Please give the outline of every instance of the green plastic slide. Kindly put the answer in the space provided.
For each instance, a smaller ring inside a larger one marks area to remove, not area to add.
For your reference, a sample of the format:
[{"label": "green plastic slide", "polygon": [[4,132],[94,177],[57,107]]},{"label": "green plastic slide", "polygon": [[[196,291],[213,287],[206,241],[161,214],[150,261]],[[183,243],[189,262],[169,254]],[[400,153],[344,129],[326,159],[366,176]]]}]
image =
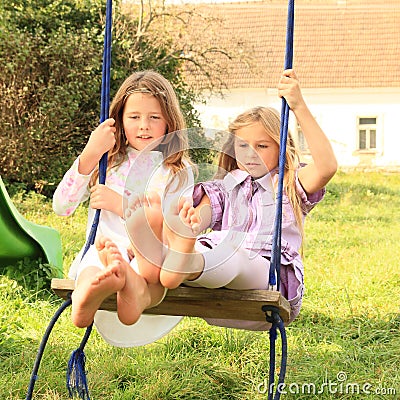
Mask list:
[{"label": "green plastic slide", "polygon": [[49,227],[36,224],[25,219],[18,211],[11,201],[0,175],[0,267],[15,264],[16,262],[25,258],[36,259],[41,258],[43,261],[53,265],[57,269],[59,278],[63,277],[62,254],[62,248],[60,235],[58,231]]}]

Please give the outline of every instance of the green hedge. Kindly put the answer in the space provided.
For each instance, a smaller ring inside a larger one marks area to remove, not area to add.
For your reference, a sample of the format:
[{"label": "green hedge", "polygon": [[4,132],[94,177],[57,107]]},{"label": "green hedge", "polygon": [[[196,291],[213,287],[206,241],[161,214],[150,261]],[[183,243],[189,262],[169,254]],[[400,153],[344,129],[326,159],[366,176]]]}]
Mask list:
[{"label": "green hedge", "polygon": [[[99,122],[101,73],[103,42],[104,0],[17,0],[0,5],[0,113],[1,119],[0,142],[0,174],[7,182],[18,182],[47,196],[51,196],[62,176],[82,149],[90,133]],[[137,21],[122,14],[117,2],[114,6],[114,31],[111,92],[113,94],[122,81],[133,71],[152,67],[155,63],[155,57],[162,59],[169,49],[152,48],[151,38],[142,38],[138,46],[134,36]],[[170,59],[157,66],[157,70],[172,81],[178,92],[189,125],[198,124],[197,116],[191,105],[195,95],[186,86],[179,75],[180,59]],[[137,48],[141,55],[137,62],[130,52],[129,48]]]}]

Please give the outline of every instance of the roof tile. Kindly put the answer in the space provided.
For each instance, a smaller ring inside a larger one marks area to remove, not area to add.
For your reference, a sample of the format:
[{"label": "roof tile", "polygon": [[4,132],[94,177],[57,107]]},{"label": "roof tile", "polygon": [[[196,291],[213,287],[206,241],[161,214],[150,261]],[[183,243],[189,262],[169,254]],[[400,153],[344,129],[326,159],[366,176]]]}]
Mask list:
[{"label": "roof tile", "polygon": [[[299,0],[295,7],[294,67],[302,82],[302,87],[311,88],[366,87],[400,87],[400,1],[371,0],[313,1]],[[232,3],[200,5],[201,12],[223,18],[226,23],[220,26],[219,36],[222,48],[232,48],[232,40],[240,39],[245,52],[251,55],[253,62],[250,66],[238,61],[233,61],[226,70],[223,79],[229,89],[242,88],[263,88],[276,87],[277,79],[283,69],[285,48],[287,9],[287,0],[266,0],[248,3]]]}]

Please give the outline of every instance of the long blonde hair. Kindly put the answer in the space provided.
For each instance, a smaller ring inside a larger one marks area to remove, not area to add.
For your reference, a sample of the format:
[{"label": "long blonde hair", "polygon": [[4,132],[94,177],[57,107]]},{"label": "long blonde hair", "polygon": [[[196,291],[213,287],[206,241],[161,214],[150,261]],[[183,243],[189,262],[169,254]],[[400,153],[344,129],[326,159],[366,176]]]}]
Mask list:
[{"label": "long blonde hair", "polygon": [[[267,134],[280,146],[280,115],[274,108],[268,107],[256,107],[239,114],[229,126],[228,130],[231,133],[221,152],[219,160],[219,171],[217,178],[221,178],[228,172],[238,168],[238,164],[234,155],[234,143],[236,132],[242,128],[258,122],[262,124]],[[299,154],[292,137],[289,131],[287,139],[286,154],[286,158],[284,170],[284,190],[293,208],[296,222],[302,238],[304,234],[303,225],[303,211],[301,205],[301,200],[296,190],[296,171],[300,165]]]},{"label": "long blonde hair", "polygon": [[[115,119],[115,123],[116,131],[115,136],[116,142],[113,148],[108,152],[108,169],[117,167],[125,160],[129,144],[127,142],[123,127],[123,113],[126,102],[130,94],[139,92],[153,95],[158,101],[161,108],[162,114],[166,121],[167,127],[164,138],[155,150],[159,150],[163,153],[165,166],[169,168],[174,176],[179,171],[184,170],[184,161],[189,162],[188,151],[188,142],[186,132],[186,124],[175,92],[169,81],[157,72],[150,70],[136,72],[129,76],[122,84],[115,95],[110,107],[110,118]],[[98,171],[95,171],[91,180],[91,185],[95,184],[98,178]],[[179,185],[183,184],[186,174],[178,173]]]}]

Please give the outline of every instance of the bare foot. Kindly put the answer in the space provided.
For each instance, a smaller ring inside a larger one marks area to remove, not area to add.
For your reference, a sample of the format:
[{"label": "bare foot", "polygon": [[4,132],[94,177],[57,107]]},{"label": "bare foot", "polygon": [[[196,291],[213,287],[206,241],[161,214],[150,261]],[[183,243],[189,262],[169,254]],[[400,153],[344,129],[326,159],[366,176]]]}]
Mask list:
[{"label": "bare foot", "polygon": [[118,247],[116,245],[112,240],[106,237],[98,237],[95,242],[95,246],[98,252],[98,255],[103,265],[103,266],[107,267],[111,262],[112,261],[111,256],[114,253],[119,253]]},{"label": "bare foot", "polygon": [[147,283],[145,279],[136,273],[126,260],[122,256],[117,247],[113,242],[106,238],[102,238],[96,241],[96,246],[99,252],[99,256],[103,262],[108,266],[96,275],[99,282],[109,279],[110,276],[115,275],[124,278],[124,284],[121,289],[117,291],[117,313],[120,321],[126,325],[131,325],[135,323],[146,308],[151,305],[152,301]]},{"label": "bare foot", "polygon": [[136,197],[127,210],[125,214],[126,222],[126,228],[131,242],[134,255],[137,261],[140,274],[146,279],[149,284],[155,284],[159,283],[159,276],[163,258],[164,246],[162,239],[162,230],[163,218],[161,204],[161,200],[158,194],[152,193],[146,196]]},{"label": "bare foot", "polygon": [[194,249],[199,221],[192,207],[186,201],[172,208],[164,223],[164,232],[168,242],[169,250],[163,264],[160,274],[160,280],[162,285],[167,288],[172,289],[177,287],[186,280],[192,280],[197,278],[201,273],[204,267],[204,260],[201,254],[197,253]]},{"label": "bare foot", "polygon": [[121,256],[119,259],[119,263],[122,269],[126,270],[126,276],[125,285],[121,290],[117,292],[117,312],[119,320],[126,325],[131,325],[137,322],[137,321],[145,309],[149,307],[152,303],[151,296],[148,285],[145,279],[134,271],[132,267]]},{"label": "bare foot", "polygon": [[95,266],[86,268],[81,274],[77,281],[77,285],[72,295],[72,310],[71,317],[74,325],[81,328],[89,326],[93,322],[95,314],[104,300],[112,294],[122,289],[125,284],[125,271],[121,269],[117,261],[112,261],[104,272]]},{"label": "bare foot", "polygon": [[189,227],[190,227],[190,231],[189,236],[190,237],[196,236],[202,232],[206,227],[202,226],[201,221],[202,223],[202,214],[203,209],[201,208],[196,211],[195,207],[192,206],[188,201],[184,201],[182,205],[178,205],[179,212],[179,216],[183,223]]}]

